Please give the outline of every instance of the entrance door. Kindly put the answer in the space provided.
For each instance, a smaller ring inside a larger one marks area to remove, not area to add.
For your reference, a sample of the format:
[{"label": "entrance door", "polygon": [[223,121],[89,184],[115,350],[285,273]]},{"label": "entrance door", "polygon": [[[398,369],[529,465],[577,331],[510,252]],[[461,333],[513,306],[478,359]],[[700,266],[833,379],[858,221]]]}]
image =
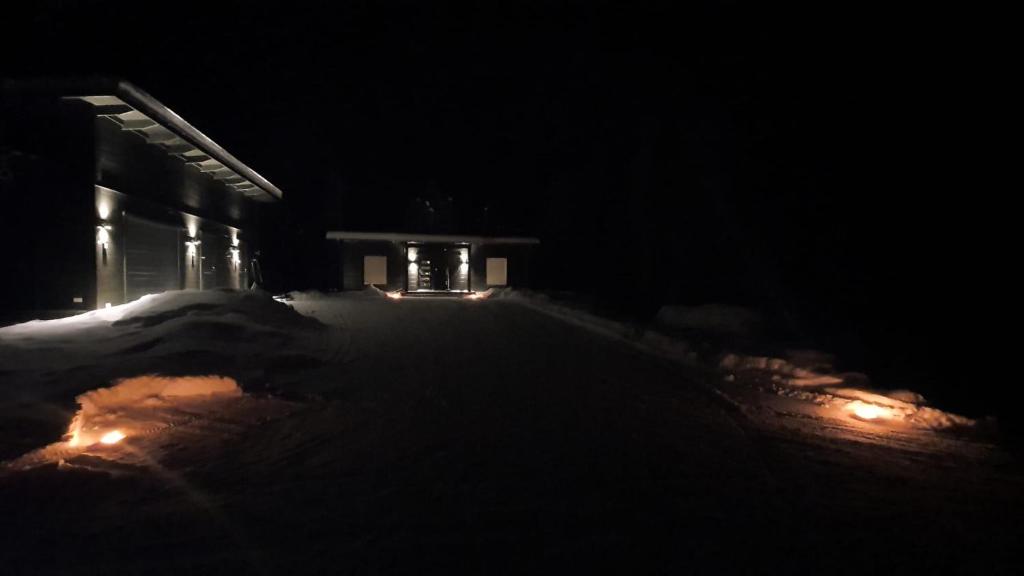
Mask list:
[{"label": "entrance door", "polygon": [[410,259],[408,275],[408,291],[468,291],[468,247],[457,246],[445,244],[422,244],[408,247]]}]

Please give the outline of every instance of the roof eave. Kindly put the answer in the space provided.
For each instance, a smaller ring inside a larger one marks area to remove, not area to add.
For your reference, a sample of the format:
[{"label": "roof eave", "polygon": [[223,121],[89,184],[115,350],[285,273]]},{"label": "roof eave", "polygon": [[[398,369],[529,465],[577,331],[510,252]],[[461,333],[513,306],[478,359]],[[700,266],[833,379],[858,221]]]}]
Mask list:
[{"label": "roof eave", "polygon": [[146,92],[124,80],[101,76],[78,78],[39,78],[20,80],[3,80],[3,94],[32,98],[44,95],[83,100],[104,96],[112,96],[147,116],[202,152],[247,180],[262,191],[267,200],[274,201],[283,199],[283,192],[265,178],[243,163],[211,139]]},{"label": "roof eave", "polygon": [[335,240],[364,241],[415,242],[428,243],[432,242],[453,243],[540,245],[540,240],[535,237],[512,237],[434,234],[396,233],[392,232],[374,232],[340,231],[326,231],[326,239]]}]

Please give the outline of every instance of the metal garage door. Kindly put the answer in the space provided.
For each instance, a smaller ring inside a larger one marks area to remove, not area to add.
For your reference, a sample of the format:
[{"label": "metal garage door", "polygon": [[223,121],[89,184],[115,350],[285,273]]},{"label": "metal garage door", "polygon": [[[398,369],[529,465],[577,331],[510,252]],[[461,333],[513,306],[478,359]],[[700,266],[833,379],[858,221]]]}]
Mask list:
[{"label": "metal garage door", "polygon": [[127,301],[132,301],[144,295],[179,289],[181,285],[181,276],[179,266],[180,247],[183,241],[178,228],[127,215],[125,223],[125,276]]}]

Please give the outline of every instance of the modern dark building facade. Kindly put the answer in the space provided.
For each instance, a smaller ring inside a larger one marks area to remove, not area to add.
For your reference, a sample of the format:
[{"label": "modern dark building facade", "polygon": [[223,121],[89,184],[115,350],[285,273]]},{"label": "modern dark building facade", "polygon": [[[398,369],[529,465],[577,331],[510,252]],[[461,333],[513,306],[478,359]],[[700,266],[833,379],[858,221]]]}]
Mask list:
[{"label": "modern dark building facade", "polygon": [[5,81],[0,119],[0,188],[3,200],[3,237],[11,252],[4,263],[3,286],[4,309],[87,310],[125,303],[147,294],[179,289],[249,288],[258,273],[253,259],[261,211],[283,197],[280,190],[154,98],[129,83],[114,79]]},{"label": "modern dark building facade", "polygon": [[527,287],[531,281],[531,266],[539,240],[528,237],[491,237],[450,235],[329,231],[326,235],[332,260],[332,275],[338,289],[359,290],[371,285],[390,291],[413,293],[471,293],[502,286]]}]

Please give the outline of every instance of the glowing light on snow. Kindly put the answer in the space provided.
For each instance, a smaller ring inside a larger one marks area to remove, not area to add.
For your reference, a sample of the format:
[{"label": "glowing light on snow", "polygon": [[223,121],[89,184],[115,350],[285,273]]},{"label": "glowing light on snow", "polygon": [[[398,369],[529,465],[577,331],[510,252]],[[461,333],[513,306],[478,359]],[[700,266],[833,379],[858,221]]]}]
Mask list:
[{"label": "glowing light on snow", "polygon": [[394,292],[389,292],[385,293],[388,298],[394,299],[398,299],[402,298],[402,295],[400,291],[396,291]]},{"label": "glowing light on snow", "polygon": [[101,444],[111,445],[117,443],[126,437],[124,433],[119,430],[113,430],[103,435],[100,439]]},{"label": "glowing light on snow", "polygon": [[487,299],[491,294],[491,290],[487,290],[482,292],[474,292],[467,295],[464,297],[473,300],[478,300]]},{"label": "glowing light on snow", "polygon": [[892,411],[887,408],[873,404],[869,404],[859,401],[854,401],[847,405],[847,410],[851,411],[856,418],[863,420],[872,421],[880,419],[888,419],[892,417]]},{"label": "glowing light on snow", "polygon": [[120,380],[112,387],[93,390],[80,395],[76,399],[81,406],[69,424],[67,446],[86,448],[96,444],[113,445],[127,437],[125,430],[129,431],[154,426],[154,423],[167,422],[160,410],[184,402],[196,402],[218,398],[240,397],[243,393],[234,379],[216,375],[169,377],[147,375]]}]

